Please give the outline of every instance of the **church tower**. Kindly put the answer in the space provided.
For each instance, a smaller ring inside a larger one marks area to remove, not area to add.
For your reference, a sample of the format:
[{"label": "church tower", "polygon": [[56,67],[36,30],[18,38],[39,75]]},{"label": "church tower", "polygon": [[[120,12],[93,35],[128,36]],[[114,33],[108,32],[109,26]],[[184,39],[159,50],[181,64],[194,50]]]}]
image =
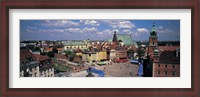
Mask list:
[{"label": "church tower", "polygon": [[149,41],[149,49],[148,50],[149,54],[153,54],[152,55],[154,54],[154,50],[158,47],[158,39],[156,30],[155,23],[153,23],[152,31],[150,32]]},{"label": "church tower", "polygon": [[114,31],[113,40],[112,41],[112,45],[111,49],[116,49],[118,43],[116,31]]},{"label": "church tower", "polygon": [[117,38],[116,31],[114,31],[114,34],[112,42],[118,42]]}]

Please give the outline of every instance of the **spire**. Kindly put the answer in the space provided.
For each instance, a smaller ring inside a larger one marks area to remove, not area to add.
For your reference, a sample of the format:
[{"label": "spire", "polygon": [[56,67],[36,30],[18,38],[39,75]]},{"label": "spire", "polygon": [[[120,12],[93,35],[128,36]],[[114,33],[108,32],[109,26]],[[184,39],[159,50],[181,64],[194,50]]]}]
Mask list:
[{"label": "spire", "polygon": [[117,42],[117,38],[116,31],[114,31],[113,41],[111,42]]},{"label": "spire", "polygon": [[153,22],[153,23],[152,32],[155,31],[156,33],[155,22]]},{"label": "spire", "polygon": [[156,32],[155,22],[153,22],[153,25],[151,33],[150,31],[151,36],[154,35],[152,36],[156,36],[157,33]]}]

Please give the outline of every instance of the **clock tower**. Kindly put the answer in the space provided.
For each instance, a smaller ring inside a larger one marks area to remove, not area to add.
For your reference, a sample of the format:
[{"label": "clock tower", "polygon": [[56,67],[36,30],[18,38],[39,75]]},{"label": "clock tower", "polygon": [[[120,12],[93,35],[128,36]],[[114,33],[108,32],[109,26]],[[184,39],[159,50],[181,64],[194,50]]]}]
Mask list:
[{"label": "clock tower", "polygon": [[149,40],[149,46],[148,53],[152,55],[154,54],[154,50],[158,47],[158,39],[156,30],[155,23],[153,23],[153,25],[152,29],[150,33]]}]

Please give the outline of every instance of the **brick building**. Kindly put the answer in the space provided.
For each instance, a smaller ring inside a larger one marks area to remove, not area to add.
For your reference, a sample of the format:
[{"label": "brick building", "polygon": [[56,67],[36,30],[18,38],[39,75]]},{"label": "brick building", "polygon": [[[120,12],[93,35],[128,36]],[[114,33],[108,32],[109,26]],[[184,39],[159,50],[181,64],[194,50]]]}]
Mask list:
[{"label": "brick building", "polygon": [[180,49],[178,49],[173,51],[167,50],[160,53],[162,54],[159,54],[158,50],[155,50],[154,54],[153,69],[153,76],[156,77],[180,77]]}]

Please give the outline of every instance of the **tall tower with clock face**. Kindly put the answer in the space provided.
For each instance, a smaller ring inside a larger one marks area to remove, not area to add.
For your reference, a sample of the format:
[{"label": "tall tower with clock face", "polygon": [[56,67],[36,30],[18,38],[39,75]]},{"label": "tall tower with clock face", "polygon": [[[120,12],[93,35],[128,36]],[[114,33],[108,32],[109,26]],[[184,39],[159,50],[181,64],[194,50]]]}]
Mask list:
[{"label": "tall tower with clock face", "polygon": [[153,23],[153,25],[152,29],[150,33],[149,40],[149,49],[148,50],[149,54],[154,54],[154,50],[158,47],[158,39],[156,30],[155,23]]}]

